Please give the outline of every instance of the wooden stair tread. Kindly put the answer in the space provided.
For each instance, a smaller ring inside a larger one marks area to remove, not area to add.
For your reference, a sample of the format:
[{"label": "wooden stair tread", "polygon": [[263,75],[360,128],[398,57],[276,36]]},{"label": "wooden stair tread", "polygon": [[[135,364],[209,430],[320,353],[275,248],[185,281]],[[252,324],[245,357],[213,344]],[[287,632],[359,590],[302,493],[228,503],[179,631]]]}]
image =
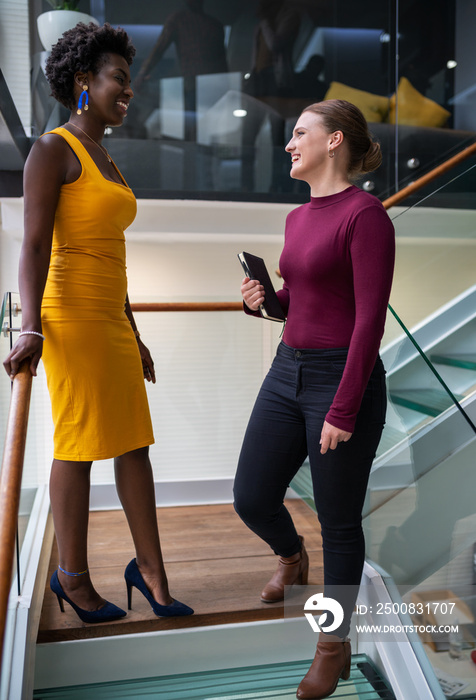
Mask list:
[{"label": "wooden stair tread", "polygon": [[[53,546],[37,641],[42,643],[211,625],[280,618],[284,617],[282,602],[272,605],[261,603],[259,595],[264,585],[275,570],[276,558],[267,545],[245,527],[229,504],[158,509],[159,526],[170,589],[173,596],[194,608],[195,615],[179,618],[159,618],[155,616],[143,595],[134,588],[132,595],[132,609],[125,618],[111,622],[89,625],[82,623],[69,605],[65,602],[65,613],[61,613],[56,597],[49,589],[49,578],[57,566],[58,557],[56,545]],[[123,577],[125,566],[135,554],[123,511],[90,512],[89,545],[89,559],[91,575],[97,589],[102,596],[127,610],[126,586]],[[318,585],[323,583],[321,539],[316,515],[299,499],[290,499],[286,503],[298,530],[304,537],[311,560],[309,583]]]}]

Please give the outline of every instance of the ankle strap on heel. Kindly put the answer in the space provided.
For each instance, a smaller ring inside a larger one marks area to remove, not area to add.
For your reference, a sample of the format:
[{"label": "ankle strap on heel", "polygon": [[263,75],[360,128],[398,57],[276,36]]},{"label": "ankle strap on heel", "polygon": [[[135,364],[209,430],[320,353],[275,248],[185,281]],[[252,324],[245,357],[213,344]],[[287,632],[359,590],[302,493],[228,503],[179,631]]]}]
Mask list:
[{"label": "ankle strap on heel", "polygon": [[65,570],[59,565],[58,564],[58,569],[64,574],[71,577],[76,577],[84,575],[88,573],[89,569],[87,568],[86,570],[79,572],[69,572]]}]

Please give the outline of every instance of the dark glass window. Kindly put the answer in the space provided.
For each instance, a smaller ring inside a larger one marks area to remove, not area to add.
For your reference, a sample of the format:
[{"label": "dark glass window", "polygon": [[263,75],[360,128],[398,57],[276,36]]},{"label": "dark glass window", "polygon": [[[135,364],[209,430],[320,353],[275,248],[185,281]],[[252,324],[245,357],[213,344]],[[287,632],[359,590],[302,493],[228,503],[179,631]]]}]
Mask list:
[{"label": "dark glass window", "polygon": [[[369,122],[371,131],[381,144],[385,159],[378,171],[363,178],[358,184],[383,199],[473,140],[476,126],[472,92],[466,89],[474,84],[475,70],[470,57],[470,35],[476,21],[456,0],[436,0],[431,6],[410,0],[226,0],[163,0],[159,3],[113,0],[90,0],[89,11],[99,19],[127,29],[138,52],[132,70],[135,96],[125,125],[107,135],[107,146],[138,196],[283,201],[302,201],[308,197],[308,186],[289,177],[290,158],[284,149],[303,106],[330,97],[348,99],[361,107]],[[38,132],[53,125],[50,113],[42,109],[36,124]],[[66,115],[55,114],[53,119],[60,123]],[[41,81],[37,81],[37,93],[45,89]]]}]

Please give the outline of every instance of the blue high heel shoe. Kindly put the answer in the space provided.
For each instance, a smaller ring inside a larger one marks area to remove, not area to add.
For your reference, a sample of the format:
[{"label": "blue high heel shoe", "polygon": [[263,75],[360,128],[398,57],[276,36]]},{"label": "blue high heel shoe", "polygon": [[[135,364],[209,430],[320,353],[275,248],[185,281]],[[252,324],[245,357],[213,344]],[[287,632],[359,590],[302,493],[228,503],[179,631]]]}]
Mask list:
[{"label": "blue high heel shoe", "polygon": [[148,589],[140,572],[135,558],[127,565],[124,576],[127,588],[128,605],[128,609],[131,610],[132,594],[132,587],[135,586],[144,596],[150,604],[155,615],[160,617],[183,616],[194,614],[194,610],[188,606],[176,600],[172,603],[168,605],[162,605],[155,601]]},{"label": "blue high heel shoe", "polygon": [[59,582],[57,569],[50,579],[50,587],[52,592],[56,594],[61,611],[64,612],[64,607],[63,600],[67,602],[74,610],[82,622],[89,623],[97,623],[115,620],[126,616],[128,613],[110,602],[106,601],[105,605],[99,609],[94,611],[89,611],[81,609],[71,600],[65,594]]}]

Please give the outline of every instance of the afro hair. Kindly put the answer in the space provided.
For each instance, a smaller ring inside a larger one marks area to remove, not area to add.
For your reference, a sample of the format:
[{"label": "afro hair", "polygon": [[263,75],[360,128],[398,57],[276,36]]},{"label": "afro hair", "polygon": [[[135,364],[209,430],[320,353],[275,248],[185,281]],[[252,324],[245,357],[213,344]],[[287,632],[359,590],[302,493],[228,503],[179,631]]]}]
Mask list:
[{"label": "afro hair", "polygon": [[135,49],[125,31],[121,28],[115,29],[107,23],[99,27],[92,22],[88,24],[79,23],[73,28],[67,31],[63,35],[53,47],[46,64],[46,76],[50,86],[52,96],[67,108],[72,109],[74,105],[74,74],[79,71],[90,72],[97,74],[104,62],[104,54],[113,53],[122,56],[130,66],[135,54]]}]

